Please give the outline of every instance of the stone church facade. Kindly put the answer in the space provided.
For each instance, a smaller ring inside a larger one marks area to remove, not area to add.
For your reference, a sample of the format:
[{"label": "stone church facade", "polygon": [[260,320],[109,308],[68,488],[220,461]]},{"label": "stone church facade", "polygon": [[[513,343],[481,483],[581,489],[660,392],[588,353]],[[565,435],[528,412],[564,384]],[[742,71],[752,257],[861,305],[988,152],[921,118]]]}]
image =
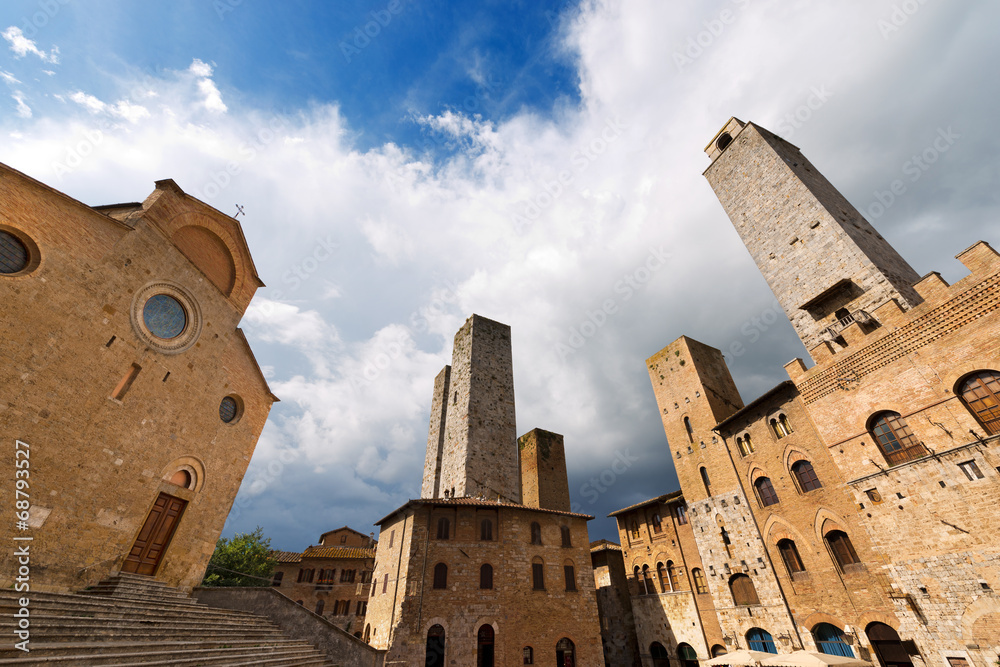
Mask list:
[{"label": "stone church facade", "polygon": [[705,150],[712,161],[705,175],[815,363],[810,368],[799,358],[785,366],[789,379],[744,405],[719,350],[682,336],[646,361],[681,490],[616,512],[644,666],[702,660],[739,648],[786,652],[799,648],[864,658],[886,667],[994,667],[1000,654],[1000,538],[997,534],[1000,467],[1000,256],[982,241],[956,255],[971,273],[951,286],[936,273],[921,277],[795,147],[763,128],[732,118]]},{"label": "stone church facade", "polygon": [[436,377],[421,498],[412,500],[379,521],[380,538],[363,637],[376,648],[387,649],[386,664],[506,666],[539,664],[588,667],[604,664],[587,522],[594,517],[571,512],[563,437],[538,428],[516,439],[510,327],[473,314],[455,337],[453,362]]},{"label": "stone church facade", "polygon": [[[30,537],[31,590],[76,591],[121,570],[150,576],[186,590],[200,583],[274,400],[238,324],[260,282],[238,221],[185,194],[172,180],[159,181],[145,202],[89,207],[8,167],[0,166],[0,433],[3,468],[26,482],[28,517],[17,536]],[[0,567],[0,586],[11,587],[16,568],[8,549]]]}]

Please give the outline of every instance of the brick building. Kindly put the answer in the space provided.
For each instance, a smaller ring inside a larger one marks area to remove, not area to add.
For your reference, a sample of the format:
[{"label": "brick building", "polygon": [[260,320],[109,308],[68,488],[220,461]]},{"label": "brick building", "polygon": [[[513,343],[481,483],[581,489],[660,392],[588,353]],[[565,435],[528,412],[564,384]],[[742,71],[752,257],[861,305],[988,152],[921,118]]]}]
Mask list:
[{"label": "brick building", "polygon": [[473,314],[456,336],[452,363],[436,377],[421,498],[412,500],[378,522],[380,538],[364,636],[373,646],[387,650],[386,664],[469,665],[484,667],[541,664],[591,667],[604,663],[587,524],[592,517],[570,511],[563,437],[538,428],[516,439],[510,335],[510,327]]},{"label": "brick building", "polygon": [[[657,542],[679,545],[699,616],[688,614],[683,626],[701,622],[704,644],[691,644],[700,660],[736,647],[785,652],[798,647],[864,658],[889,666],[993,667],[1000,653],[1000,538],[995,531],[1000,485],[1000,256],[983,241],[957,255],[971,274],[950,286],[936,272],[920,278],[889,244],[795,147],[759,126],[731,119],[705,150],[712,161],[705,175],[815,363],[809,369],[800,358],[786,364],[789,379],[744,406],[720,351],[683,336],[646,361],[683,495],[665,496],[616,512],[627,566],[633,567],[633,609],[649,606],[649,596],[663,598],[663,586],[647,594],[642,568],[656,559]],[[647,643],[658,628],[637,611],[636,622],[645,664],[664,664]],[[677,536],[654,528],[669,515]]]},{"label": "brick building", "polygon": [[[77,590],[118,571],[147,575],[187,590],[200,583],[275,397],[270,392],[238,325],[256,290],[261,286],[238,221],[185,194],[172,180],[159,181],[145,202],[89,207],[10,168],[0,165],[0,434],[4,470],[26,472],[31,507],[26,536],[31,536],[31,590]],[[0,586],[10,586],[16,569],[6,549],[0,569]],[[15,468],[15,441],[23,442],[24,465]]]},{"label": "brick building", "polygon": [[271,584],[286,596],[358,637],[362,636],[377,544],[373,538],[345,526],[323,534],[318,545],[310,546],[303,552],[273,552],[277,562]]}]

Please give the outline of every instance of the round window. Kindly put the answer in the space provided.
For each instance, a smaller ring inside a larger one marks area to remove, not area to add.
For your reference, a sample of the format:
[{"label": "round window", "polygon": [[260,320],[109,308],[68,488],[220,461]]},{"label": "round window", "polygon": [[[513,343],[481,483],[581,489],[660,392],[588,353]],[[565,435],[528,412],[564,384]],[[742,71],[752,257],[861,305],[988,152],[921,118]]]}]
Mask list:
[{"label": "round window", "polygon": [[29,258],[29,254],[25,245],[16,236],[0,229],[0,273],[7,274],[11,274],[19,272],[23,270],[28,266]]},{"label": "round window", "polygon": [[172,339],[178,337],[185,329],[187,322],[186,312],[178,300],[166,294],[156,294],[147,300],[143,308],[143,322],[151,334],[163,339]]},{"label": "round window", "polygon": [[219,415],[221,420],[226,423],[231,423],[235,421],[239,412],[239,405],[234,397],[228,396],[223,398],[219,407]]}]

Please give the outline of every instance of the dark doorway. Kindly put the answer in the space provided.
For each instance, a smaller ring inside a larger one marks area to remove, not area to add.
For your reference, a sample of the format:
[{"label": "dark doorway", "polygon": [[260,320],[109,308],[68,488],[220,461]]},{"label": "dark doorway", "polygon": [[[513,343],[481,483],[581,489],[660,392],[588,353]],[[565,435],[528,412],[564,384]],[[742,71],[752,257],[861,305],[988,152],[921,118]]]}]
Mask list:
[{"label": "dark doorway", "polygon": [[658,642],[653,642],[650,647],[650,653],[653,663],[653,667],[669,667],[669,656],[667,651],[663,645]]},{"label": "dark doorway", "polygon": [[557,642],[556,649],[556,667],[575,667],[575,645],[570,639],[564,637]]},{"label": "dark doorway", "polygon": [[439,625],[434,625],[429,629],[427,638],[426,651],[426,667],[444,667],[445,661],[445,632],[443,627]]},{"label": "dark doorway", "polygon": [[477,667],[494,667],[494,631],[491,625],[482,625],[478,632]]},{"label": "dark doorway", "polygon": [[872,623],[865,630],[882,667],[912,667],[912,663],[900,640],[899,636],[894,629],[884,623]]},{"label": "dark doorway", "polygon": [[160,493],[122,566],[121,571],[151,576],[155,574],[167,549],[188,501],[164,493]]}]

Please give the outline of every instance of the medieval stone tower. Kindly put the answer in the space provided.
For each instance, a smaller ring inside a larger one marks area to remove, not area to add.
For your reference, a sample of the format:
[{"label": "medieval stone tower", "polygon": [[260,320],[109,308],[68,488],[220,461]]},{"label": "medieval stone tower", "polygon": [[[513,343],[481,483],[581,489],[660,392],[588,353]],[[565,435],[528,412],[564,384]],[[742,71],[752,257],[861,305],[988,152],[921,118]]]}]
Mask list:
[{"label": "medieval stone tower", "polygon": [[705,149],[713,162],[704,173],[750,253],[809,352],[822,343],[847,346],[839,332],[853,321],[874,326],[870,313],[885,302],[895,299],[905,311],[922,301],[912,286],[920,277],[898,253],[794,146],[757,125],[732,118]]},{"label": "medieval stone tower", "polygon": [[520,503],[519,469],[516,431],[510,327],[474,314],[457,333],[454,340],[452,365],[444,368],[435,380],[431,422],[421,495],[422,498],[465,497],[482,497]]}]

